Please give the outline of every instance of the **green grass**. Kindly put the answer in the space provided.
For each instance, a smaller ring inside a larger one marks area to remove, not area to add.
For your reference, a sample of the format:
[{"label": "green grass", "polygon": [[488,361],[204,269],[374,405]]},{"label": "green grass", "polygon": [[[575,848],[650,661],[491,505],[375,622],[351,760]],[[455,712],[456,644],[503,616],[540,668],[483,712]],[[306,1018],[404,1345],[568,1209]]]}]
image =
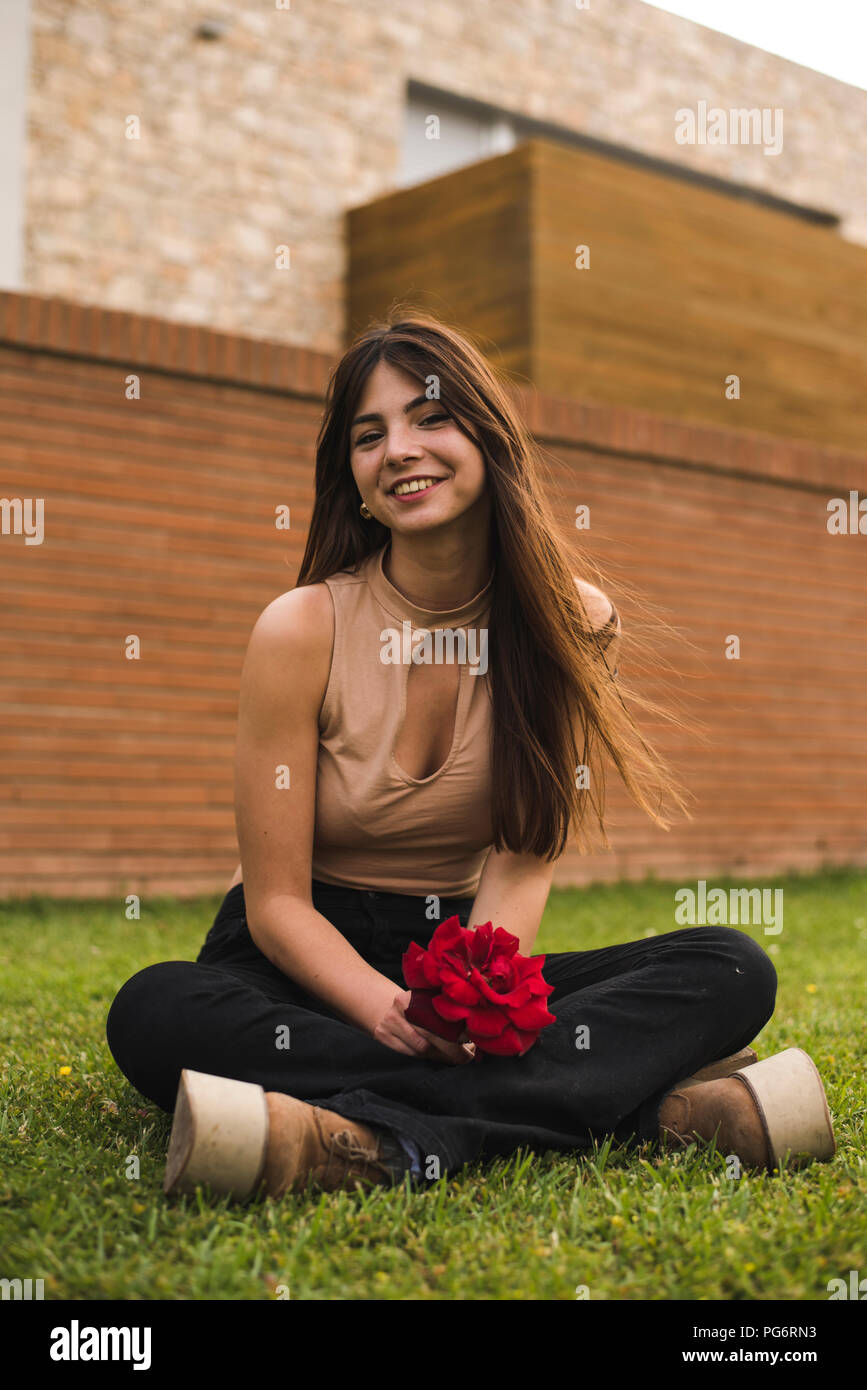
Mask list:
[{"label": "green grass", "polygon": [[[867,1087],[862,1067],[864,962],[867,943],[867,874],[841,871],[774,881],[785,890],[784,930],[774,937],[746,928],[771,953],[780,977],[777,1011],[756,1044],[761,1056],[795,1044],[812,1054],[825,1081],[838,1142],[836,1159],[797,1172],[726,1179],[722,1156],[704,1148],[669,1157],[605,1144],[585,1155],[520,1151],[507,1161],[472,1166],[421,1191],[399,1188],[259,1200],[247,1207],[199,1196],[169,1203],[160,1192],[170,1119],[130,1088],[108,1053],[103,1023],[114,992],[137,968],[162,959],[193,958],[222,898],[148,901],[141,922],[128,922],[116,903],[62,903],[42,898],[0,905],[0,1277],[44,1278],[46,1299],[274,1299],[281,1284],[293,1299],[574,1299],[581,1284],[593,1299],[827,1299],[827,1281],[855,1269],[867,1276]],[[589,948],[673,929],[673,885],[652,881],[552,892],[536,948],[539,952]],[[140,1158],[140,1178],[125,1176],[130,1155]]]}]

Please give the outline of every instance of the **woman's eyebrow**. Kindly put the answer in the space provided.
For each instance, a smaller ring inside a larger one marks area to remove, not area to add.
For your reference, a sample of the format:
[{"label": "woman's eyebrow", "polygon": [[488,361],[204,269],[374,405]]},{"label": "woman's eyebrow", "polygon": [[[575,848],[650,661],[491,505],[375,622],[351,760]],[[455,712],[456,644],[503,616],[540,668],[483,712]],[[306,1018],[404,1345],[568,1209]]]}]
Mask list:
[{"label": "woman's eyebrow", "polygon": [[[358,424],[383,418],[380,412],[373,412],[357,416],[354,420],[350,428],[354,428]],[[425,392],[405,404],[402,411],[406,414],[418,405],[430,399]]]}]

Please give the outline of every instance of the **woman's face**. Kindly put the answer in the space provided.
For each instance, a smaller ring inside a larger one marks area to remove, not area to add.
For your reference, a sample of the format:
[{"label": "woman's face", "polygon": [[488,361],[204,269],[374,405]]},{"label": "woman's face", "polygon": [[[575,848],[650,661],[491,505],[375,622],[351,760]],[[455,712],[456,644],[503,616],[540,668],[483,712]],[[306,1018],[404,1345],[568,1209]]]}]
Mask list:
[{"label": "woman's face", "polygon": [[[477,524],[479,509],[488,507],[486,472],[482,452],[461,429],[439,400],[426,398],[424,383],[404,371],[380,361],[367,378],[350,430],[350,464],[361,498],[375,518],[394,531],[412,533],[458,520]],[[394,492],[395,485],[408,479],[433,480],[433,485],[401,496]]]}]

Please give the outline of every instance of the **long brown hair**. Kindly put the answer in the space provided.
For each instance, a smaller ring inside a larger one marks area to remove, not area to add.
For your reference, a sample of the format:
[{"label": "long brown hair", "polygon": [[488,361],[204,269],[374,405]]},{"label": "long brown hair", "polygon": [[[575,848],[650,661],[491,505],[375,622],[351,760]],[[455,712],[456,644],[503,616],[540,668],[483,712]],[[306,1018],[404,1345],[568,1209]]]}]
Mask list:
[{"label": "long brown hair", "polygon": [[[317,583],[344,569],[352,570],[390,540],[390,529],[376,519],[363,520],[350,464],[350,428],[368,375],[381,360],[425,382],[433,376],[439,384],[439,401],[483,452],[492,504],[493,579],[488,646],[492,723],[492,821],[495,849],[558,858],[572,836],[580,849],[587,847],[585,819],[589,802],[607,847],[604,819],[604,772],[599,755],[600,746],[608,752],[631,796],[656,824],[669,828],[660,801],[668,793],[682,810],[685,802],[667,766],[638,731],[624,704],[622,676],[616,681],[574,581],[575,568],[588,568],[571,557],[546,500],[549,486],[538,447],[514,411],[506,388],[480,351],[462,333],[434,316],[400,307],[358,334],[331,374],[316,451],[315,501],[297,586]],[[667,718],[667,712],[634,691],[632,701]],[[589,787],[578,786],[578,766],[589,769]]]}]

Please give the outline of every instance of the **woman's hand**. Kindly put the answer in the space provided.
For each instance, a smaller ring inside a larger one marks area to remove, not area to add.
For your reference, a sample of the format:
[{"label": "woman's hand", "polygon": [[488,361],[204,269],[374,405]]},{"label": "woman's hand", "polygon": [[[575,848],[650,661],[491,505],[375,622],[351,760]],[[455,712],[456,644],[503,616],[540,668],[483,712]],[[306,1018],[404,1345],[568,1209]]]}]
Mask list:
[{"label": "woman's hand", "polygon": [[372,1036],[378,1041],[402,1054],[431,1059],[439,1059],[458,1065],[473,1061],[476,1047],[472,1043],[450,1042],[410,1023],[405,1016],[405,1009],[409,1004],[412,993],[408,990],[397,992],[387,1012],[373,1029]]}]

